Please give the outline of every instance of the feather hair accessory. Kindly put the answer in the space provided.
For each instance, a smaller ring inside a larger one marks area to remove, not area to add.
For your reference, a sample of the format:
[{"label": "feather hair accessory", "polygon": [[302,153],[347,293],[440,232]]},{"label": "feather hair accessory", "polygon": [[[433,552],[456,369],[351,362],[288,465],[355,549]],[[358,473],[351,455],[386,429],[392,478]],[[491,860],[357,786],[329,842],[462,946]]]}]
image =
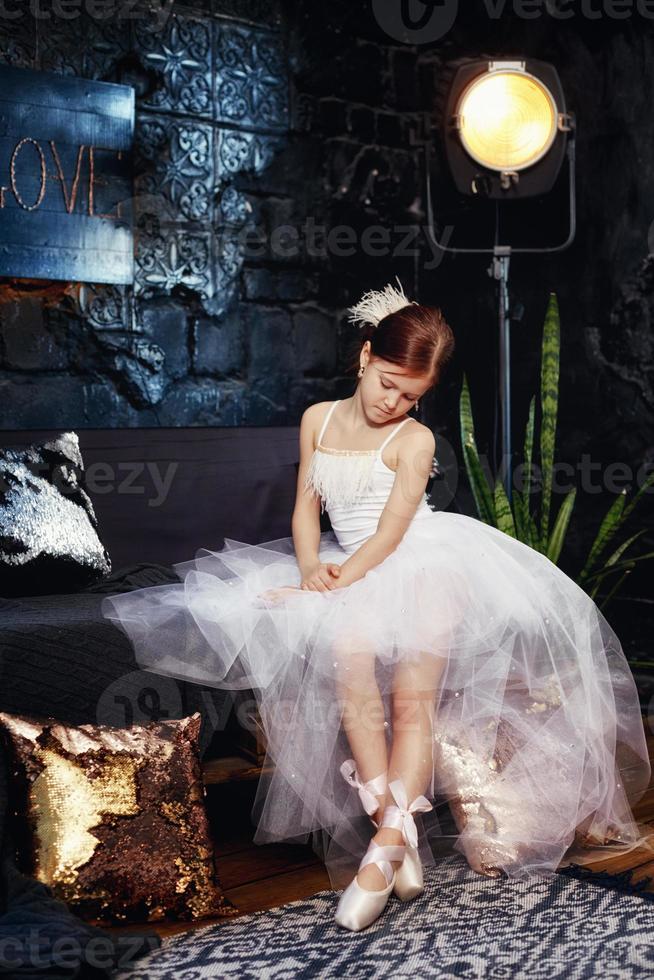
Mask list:
[{"label": "feather hair accessory", "polygon": [[357,323],[360,327],[367,323],[376,327],[384,317],[401,309],[408,305],[418,305],[406,297],[400,279],[396,276],[399,289],[390,283],[381,290],[371,290],[365,293],[359,302],[349,309],[349,322]]}]

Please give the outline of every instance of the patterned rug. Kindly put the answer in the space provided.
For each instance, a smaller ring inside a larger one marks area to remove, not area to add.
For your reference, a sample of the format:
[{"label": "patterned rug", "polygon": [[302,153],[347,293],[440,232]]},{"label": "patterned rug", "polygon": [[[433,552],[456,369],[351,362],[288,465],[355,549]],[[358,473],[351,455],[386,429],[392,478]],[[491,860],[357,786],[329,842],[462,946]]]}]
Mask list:
[{"label": "patterned rug", "polygon": [[605,876],[603,884],[592,883],[582,869],[568,869],[550,879],[534,878],[527,881],[491,880],[474,873],[460,855],[451,855],[425,871],[425,894],[405,904],[392,897],[382,916],[367,929],[355,934],[339,928],[332,920],[339,893],[328,891],[267,911],[245,916],[164,940],[160,948],[138,962],[138,969],[114,974],[115,980],[200,980],[231,977],[243,980],[302,980],[344,977],[371,980],[379,978],[464,978],[468,980],[540,980],[601,978],[607,980],[654,977],[654,902],[629,892],[628,880]]}]

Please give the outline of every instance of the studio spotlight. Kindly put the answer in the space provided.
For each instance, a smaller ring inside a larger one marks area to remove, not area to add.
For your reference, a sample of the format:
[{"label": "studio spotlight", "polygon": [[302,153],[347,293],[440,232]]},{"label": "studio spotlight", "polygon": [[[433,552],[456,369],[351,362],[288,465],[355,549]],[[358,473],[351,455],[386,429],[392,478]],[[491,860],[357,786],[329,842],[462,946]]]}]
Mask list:
[{"label": "studio spotlight", "polygon": [[[566,249],[574,240],[576,221],[575,175],[575,122],[573,114],[566,110],[564,95],[557,71],[553,65],[532,59],[514,58],[503,60],[477,59],[458,62],[454,69],[439,125],[443,141],[446,161],[457,189],[462,195],[495,200],[495,228],[492,241],[463,246],[448,244],[449,238],[441,238],[436,230],[431,190],[430,141],[425,142],[427,222],[434,245],[445,253],[489,253],[494,257],[487,273],[498,282],[500,394],[502,422],[502,462],[503,480],[508,500],[512,501],[512,461],[510,393],[510,312],[508,286],[510,256],[514,253],[550,253]],[[568,188],[569,220],[567,237],[559,243],[528,247],[500,244],[500,204],[545,195],[552,190],[566,157],[568,162]]]},{"label": "studio spotlight", "polygon": [[558,74],[553,66],[539,61],[473,61],[461,65],[453,79],[443,119],[446,157],[457,188],[463,194],[480,194],[480,183],[485,186],[484,196],[502,200],[518,199],[547,193],[552,188],[563,163],[570,123]]}]

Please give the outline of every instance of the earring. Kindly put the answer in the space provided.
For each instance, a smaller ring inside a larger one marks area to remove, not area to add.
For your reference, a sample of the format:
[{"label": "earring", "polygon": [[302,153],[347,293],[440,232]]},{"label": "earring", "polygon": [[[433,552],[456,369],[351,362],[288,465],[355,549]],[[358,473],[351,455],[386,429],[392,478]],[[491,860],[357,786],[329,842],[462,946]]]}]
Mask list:
[{"label": "earring", "polygon": [[417,410],[419,409],[419,400],[416,400],[414,408]]},{"label": "earring", "polygon": [[363,376],[365,369],[364,365],[360,365],[360,368],[358,373],[358,377],[361,378]]}]

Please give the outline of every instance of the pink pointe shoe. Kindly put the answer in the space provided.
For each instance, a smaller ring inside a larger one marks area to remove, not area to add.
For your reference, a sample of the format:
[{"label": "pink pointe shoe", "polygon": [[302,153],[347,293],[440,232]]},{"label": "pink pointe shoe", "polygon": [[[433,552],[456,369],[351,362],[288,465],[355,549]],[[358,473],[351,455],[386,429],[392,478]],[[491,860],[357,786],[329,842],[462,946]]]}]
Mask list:
[{"label": "pink pointe shoe", "polygon": [[372,862],[378,866],[387,882],[386,887],[380,890],[371,890],[362,888],[355,877],[341,895],[335,915],[335,920],[338,925],[353,931],[359,931],[367,927],[381,915],[395,884],[397,872],[393,870],[391,862],[404,860],[405,845],[390,845],[380,846],[371,840],[358,869],[360,870]]},{"label": "pink pointe shoe", "polygon": [[407,901],[420,895],[424,890],[423,870],[418,851],[418,835],[413,813],[432,811],[432,805],[423,794],[418,796],[408,805],[406,789],[402,780],[398,779],[388,785],[397,806],[391,805],[387,806],[382,819],[381,826],[400,830],[405,843],[405,856],[402,864],[396,875],[395,884],[395,894],[402,901]]},{"label": "pink pointe shoe", "polygon": [[[402,901],[407,901],[421,894],[424,889],[422,866],[417,848],[417,832],[412,813],[429,811],[433,807],[424,796],[417,797],[410,807],[406,807],[407,793],[400,779],[390,785],[394,800],[400,805],[385,808],[392,823],[382,822],[382,826],[391,826],[402,831],[406,846],[405,855],[402,865],[397,869],[393,889],[396,896]],[[340,768],[341,773],[349,784],[358,790],[362,804],[374,827],[379,830],[379,825],[371,816],[380,807],[377,797],[386,793],[387,783],[387,776],[385,772],[363,784],[357,773],[355,760],[351,759],[343,763]],[[409,827],[408,834],[404,832],[405,823]],[[396,786],[396,792],[392,791],[392,786]]]}]

